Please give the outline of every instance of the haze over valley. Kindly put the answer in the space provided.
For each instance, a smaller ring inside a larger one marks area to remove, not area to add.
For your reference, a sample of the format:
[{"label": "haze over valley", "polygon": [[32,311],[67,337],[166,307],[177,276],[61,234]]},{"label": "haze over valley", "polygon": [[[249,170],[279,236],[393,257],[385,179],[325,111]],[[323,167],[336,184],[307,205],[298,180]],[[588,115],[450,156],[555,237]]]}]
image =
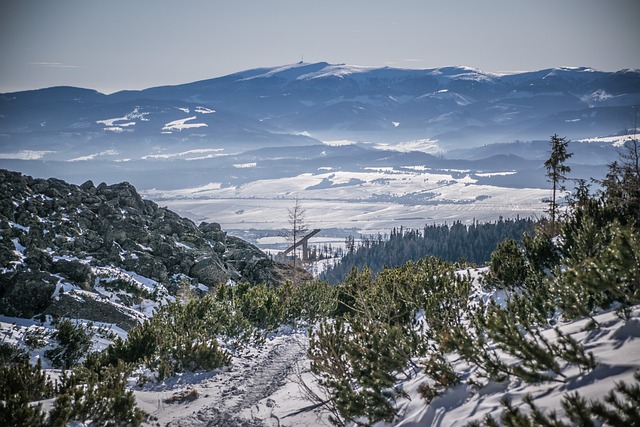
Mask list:
[{"label": "haze over valley", "polygon": [[257,236],[277,235],[287,224],[287,210],[296,196],[304,202],[310,224],[324,230],[324,237],[342,238],[346,234],[385,232],[396,226],[418,228],[427,223],[491,221],[501,216],[542,217],[548,190],[543,163],[548,153],[548,139],[554,132],[571,140],[573,178],[600,178],[618,154],[617,148],[634,135],[635,106],[640,102],[640,71],[603,72],[588,68],[557,68],[524,73],[496,74],[461,66],[416,70],[302,62],[278,67],[253,69],[194,83],[104,94],[89,89],[58,87],[0,95],[0,167],[42,177],[53,176],[79,184],[87,180],[132,183],[142,194],[198,222],[202,220],[219,222],[231,232],[259,243]]}]

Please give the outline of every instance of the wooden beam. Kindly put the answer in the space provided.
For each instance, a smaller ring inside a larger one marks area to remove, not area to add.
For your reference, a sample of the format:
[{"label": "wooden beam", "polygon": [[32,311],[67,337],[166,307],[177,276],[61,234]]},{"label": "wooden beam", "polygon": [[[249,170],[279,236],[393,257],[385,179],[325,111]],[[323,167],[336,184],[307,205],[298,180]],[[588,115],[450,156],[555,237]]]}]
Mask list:
[{"label": "wooden beam", "polygon": [[[300,240],[294,245],[291,246],[280,255],[285,256],[292,251],[301,245],[306,248],[307,247],[307,243],[310,238],[314,236],[322,230],[320,229],[314,229]],[[303,253],[303,259],[307,258],[306,254]]]}]

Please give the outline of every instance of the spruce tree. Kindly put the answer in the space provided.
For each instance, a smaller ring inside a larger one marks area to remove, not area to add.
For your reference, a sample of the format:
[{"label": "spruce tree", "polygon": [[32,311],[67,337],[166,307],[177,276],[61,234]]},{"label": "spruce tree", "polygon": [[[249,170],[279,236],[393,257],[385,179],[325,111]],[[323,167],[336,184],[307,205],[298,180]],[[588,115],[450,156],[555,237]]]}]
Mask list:
[{"label": "spruce tree", "polygon": [[604,180],[600,182],[603,188],[602,196],[607,206],[617,218],[634,221],[640,227],[640,142],[635,138],[627,141],[624,145],[625,150],[620,156],[620,161],[613,162],[609,166],[609,171]]},{"label": "spruce tree", "polygon": [[551,233],[555,236],[556,228],[556,222],[558,215],[558,206],[557,193],[565,190],[564,183],[566,179],[566,174],[570,172],[571,168],[564,163],[573,155],[567,151],[568,142],[564,137],[560,137],[555,133],[551,138],[550,142],[551,146],[551,151],[550,156],[544,164],[547,171],[546,175],[548,180],[552,185],[552,196],[549,200],[549,208],[548,212],[551,217]]}]

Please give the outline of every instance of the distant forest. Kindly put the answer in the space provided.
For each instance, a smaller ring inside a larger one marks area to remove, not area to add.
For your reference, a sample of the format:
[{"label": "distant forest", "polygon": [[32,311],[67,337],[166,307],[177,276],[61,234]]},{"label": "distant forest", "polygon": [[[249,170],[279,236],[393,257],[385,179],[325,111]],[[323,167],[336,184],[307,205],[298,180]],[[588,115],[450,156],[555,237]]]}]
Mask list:
[{"label": "distant forest", "polygon": [[533,219],[501,219],[491,223],[477,223],[467,226],[458,221],[450,225],[427,225],[421,230],[394,228],[387,239],[381,235],[360,238],[362,239],[358,245],[353,237],[346,238],[346,252],[340,263],[321,274],[320,279],[333,284],[341,282],[354,267],[361,269],[366,265],[375,274],[387,267],[395,267],[400,266],[411,260],[417,260],[429,256],[434,256],[447,261],[468,261],[479,265],[487,263],[499,243],[507,239],[521,241],[525,232],[533,235],[534,223]]}]

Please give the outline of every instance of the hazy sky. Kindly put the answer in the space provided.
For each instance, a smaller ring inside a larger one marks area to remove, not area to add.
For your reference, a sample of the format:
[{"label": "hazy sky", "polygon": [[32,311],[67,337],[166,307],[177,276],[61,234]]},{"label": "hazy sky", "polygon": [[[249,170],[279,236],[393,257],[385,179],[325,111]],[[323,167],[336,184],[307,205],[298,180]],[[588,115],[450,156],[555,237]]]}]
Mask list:
[{"label": "hazy sky", "polygon": [[464,65],[494,72],[532,70],[560,66],[587,66],[606,71],[640,67],[640,0],[397,0],[393,1],[359,0],[189,0],[1,0],[0,5],[0,93],[59,85],[70,85],[91,88],[107,93],[123,89],[140,89],[159,85],[184,83],[223,75],[250,68],[281,65],[300,61],[303,54],[305,62],[323,61],[356,65],[425,68],[455,65]]}]

